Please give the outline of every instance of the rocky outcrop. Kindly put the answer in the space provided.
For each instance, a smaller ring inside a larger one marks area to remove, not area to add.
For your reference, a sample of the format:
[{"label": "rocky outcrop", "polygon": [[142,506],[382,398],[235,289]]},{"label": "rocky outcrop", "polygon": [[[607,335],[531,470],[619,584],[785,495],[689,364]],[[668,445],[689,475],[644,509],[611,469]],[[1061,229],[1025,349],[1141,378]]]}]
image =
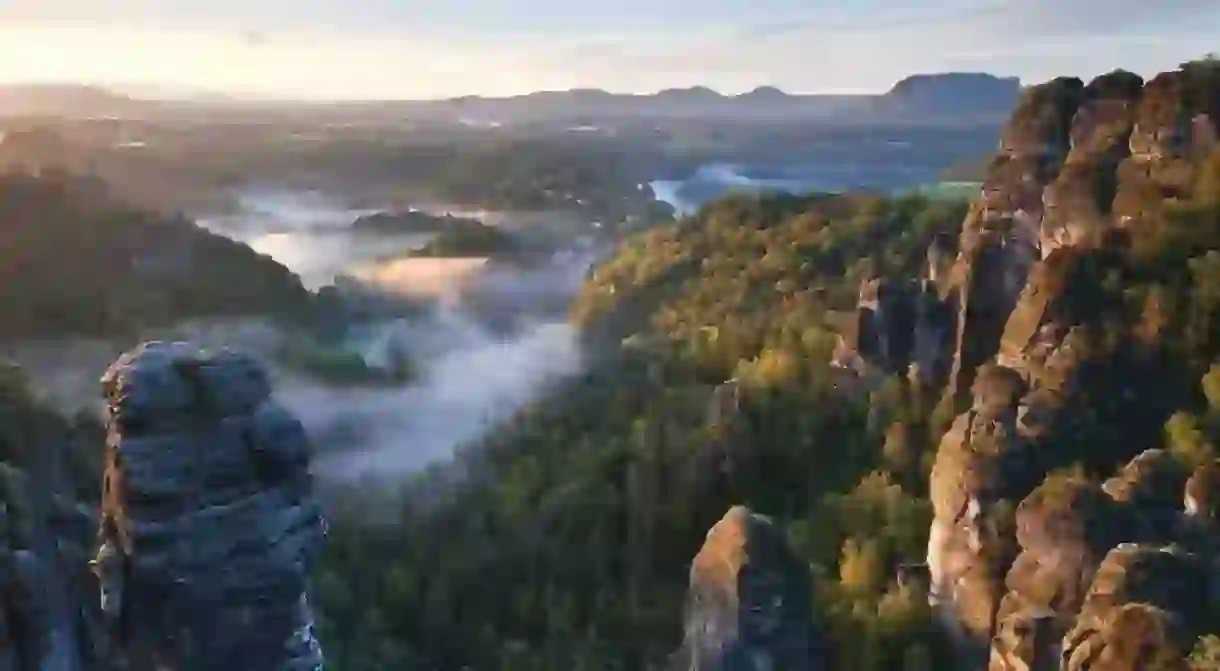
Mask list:
[{"label": "rocky outcrop", "polygon": [[1005,584],[1008,591],[996,616],[996,632],[991,642],[989,671],[1057,670],[1063,637],[1078,624],[1087,593],[1095,584],[1095,574],[1110,550],[1125,542],[1141,542],[1157,548],[1174,541],[1181,521],[1180,493],[1187,477],[1179,463],[1164,450],[1150,450],[1139,455],[1099,487],[1081,474],[1052,474],[1021,503],[1017,510],[1016,536],[1022,550],[1007,573]]},{"label": "rocky outcrop", "polygon": [[770,520],[741,507],[734,507],[713,527],[691,567],[683,649],[676,656],[675,668],[687,671],[815,670],[828,668],[823,643],[814,624],[811,599],[812,578],[807,566],[795,556],[783,536]]},{"label": "rocky outcrop", "polygon": [[1084,84],[1076,78],[1062,78],[1027,90],[1002,135],[999,153],[989,167],[981,196],[973,204],[963,225],[958,254],[949,285],[957,300],[957,331],[950,393],[959,399],[967,399],[976,368],[995,354],[1002,331],[1035,260],[1041,257],[1039,247],[1044,209],[1043,191],[1056,177],[1071,147],[1070,128],[1072,118],[1084,98]]},{"label": "rocky outcrop", "polygon": [[1138,75],[1123,71],[1117,71],[1093,80],[1084,90],[1084,100],[1073,121],[1070,133],[1071,147],[1058,177],[1048,185],[1043,195],[1044,214],[1040,235],[1040,246],[1043,259],[1059,248],[1096,244],[1100,236],[1109,226],[1109,215],[1116,188],[1115,173],[1119,165],[1130,153],[1128,146],[1135,120],[1136,109],[1142,93],[1143,81]]},{"label": "rocky outcrop", "polygon": [[1052,669],[1059,640],[1073,623],[1098,564],[1120,536],[1120,515],[1117,506],[1098,486],[1081,477],[1062,475],[1050,477],[1021,503],[1016,512],[1016,536],[1022,550],[1008,572],[1005,582],[1006,591],[996,617],[996,631],[991,644],[989,670],[994,671],[1015,671],[1025,669]]},{"label": "rocky outcrop", "polygon": [[1025,391],[1024,381],[1012,370],[997,366],[984,367],[975,380],[972,408],[958,417],[941,440],[931,477],[930,489],[935,516],[930,533],[927,560],[931,583],[930,598],[961,647],[966,662],[981,657],[992,634],[993,621],[1003,593],[1001,582],[1016,549],[1007,529],[1011,524],[1004,502],[1013,500],[1012,491],[1019,490],[1028,477],[1028,462],[1017,439],[1017,402]]},{"label": "rocky outcrop", "polygon": [[1134,671],[1146,669],[1186,669],[1186,659],[1209,618],[1209,573],[1207,565],[1200,557],[1172,547],[1155,547],[1126,543],[1111,551],[1098,569],[1075,626],[1062,640],[1061,667],[1062,671]]},{"label": "rocky outcrop", "polygon": [[856,314],[840,337],[836,362],[841,367],[863,372],[870,366],[885,372],[894,372],[905,366],[910,357],[914,303],[909,288],[900,283],[881,278],[875,278],[862,281],[859,291]]},{"label": "rocky outcrop", "polygon": [[160,668],[246,669],[250,670],[321,669],[322,659],[305,593],[310,567],[326,530],[308,476],[308,441],[300,423],[271,400],[271,386],[264,370],[249,358],[227,351],[211,355],[184,343],[150,343],[122,356],[103,376],[109,427],[97,572],[102,582],[102,605],[123,653],[137,666],[155,663]]},{"label": "rocky outcrop", "polygon": [[[1129,564],[1140,577],[1144,567],[1174,561],[1185,577],[1217,556],[1212,517],[1213,466],[1203,467],[1190,478],[1176,459],[1159,449],[1132,455],[1129,445],[1157,435],[1111,437],[1131,425],[1158,427],[1159,398],[1134,403],[1132,386],[1155,384],[1150,377],[1131,377],[1151,349],[1106,338],[1105,252],[1117,240],[1138,242],[1142,222],[1168,199],[1188,195],[1199,149],[1213,146],[1220,99],[1220,79],[1187,69],[1144,81],[1120,70],[1085,84],[1065,78],[1029,90],[1007,128],[983,190],[964,222],[947,294],[956,302],[956,342],[948,392],[960,413],[939,445],[929,489],[935,510],[928,551],[932,601],[959,641],[964,667],[1004,671],[1149,668],[1127,644],[1145,640],[1181,664],[1180,643],[1191,648],[1190,603],[1127,593],[1136,587],[1108,587]],[[1083,475],[1047,474],[1079,462],[1094,470],[1136,457],[1100,486]],[[1111,552],[1122,542],[1134,543],[1126,555]],[[1148,422],[1127,416],[1146,412]]]},{"label": "rocky outcrop", "polygon": [[87,556],[93,541],[94,518],[90,509],[74,501],[80,483],[73,481],[70,464],[77,446],[71,425],[36,402],[19,370],[0,362],[0,475],[0,669],[74,671],[111,668],[96,597],[96,584],[87,572]]},{"label": "rocky outcrop", "polygon": [[905,282],[887,278],[874,278],[863,281],[860,286],[856,314],[840,333],[832,365],[859,375],[874,372],[884,374],[901,373],[929,389],[938,386],[948,373],[951,360],[954,317],[952,307],[942,296],[945,245],[937,240],[929,247],[923,273],[915,282]]}]

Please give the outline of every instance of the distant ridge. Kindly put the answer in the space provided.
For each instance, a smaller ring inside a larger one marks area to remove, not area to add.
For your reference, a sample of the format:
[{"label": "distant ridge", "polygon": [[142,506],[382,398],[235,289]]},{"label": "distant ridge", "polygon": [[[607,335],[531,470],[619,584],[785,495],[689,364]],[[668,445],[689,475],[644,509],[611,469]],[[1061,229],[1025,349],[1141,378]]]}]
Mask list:
[{"label": "distant ridge", "polygon": [[73,117],[137,113],[159,109],[191,107],[280,109],[290,107],[358,109],[364,111],[380,110],[417,118],[448,119],[456,113],[473,118],[495,119],[502,122],[602,118],[696,117],[738,119],[832,119],[864,123],[974,117],[1002,120],[1015,106],[1021,90],[1020,80],[983,73],[917,74],[902,80],[884,94],[793,94],[767,84],[743,93],[727,95],[705,86],[665,89],[652,94],[615,93],[596,88],[539,91],[506,97],[463,96],[439,100],[375,100],[356,102],[325,102],[257,101],[226,97],[222,94],[167,96],[164,87],[154,99],[134,97],[95,86],[57,84],[0,86],[0,116],[41,115]]}]

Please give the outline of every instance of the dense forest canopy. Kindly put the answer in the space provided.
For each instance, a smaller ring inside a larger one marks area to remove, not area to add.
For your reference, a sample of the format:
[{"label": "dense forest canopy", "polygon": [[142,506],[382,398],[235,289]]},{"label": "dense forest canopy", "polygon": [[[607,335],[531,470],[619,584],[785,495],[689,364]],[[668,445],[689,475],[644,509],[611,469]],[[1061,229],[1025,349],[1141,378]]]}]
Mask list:
[{"label": "dense forest canopy", "polygon": [[[573,669],[661,669],[680,639],[686,570],[708,527],[732,504],[743,504],[787,522],[791,541],[816,571],[815,596],[836,650],[835,669],[952,669],[952,655],[917,583],[897,581],[903,566],[924,561],[933,509],[927,485],[937,444],[956,410],[952,395],[887,373],[861,378],[829,366],[841,328],[855,313],[861,281],[879,276],[903,283],[930,272],[926,252],[935,243],[950,259],[967,207],[964,202],[859,195],[736,196],[706,207],[694,216],[634,236],[592,274],[572,311],[602,358],[588,373],[460,455],[454,467],[438,467],[412,487],[398,524],[370,529],[340,514],[318,589],[325,613],[324,634],[337,669],[371,669],[413,664],[436,668]],[[1097,481],[1158,439],[1187,468],[1212,460],[1220,426],[1215,389],[1220,363],[1220,152],[1201,158],[1190,195],[1162,202],[1137,236],[1115,236],[1052,264],[1065,280],[1067,307],[1106,366],[1082,376],[1074,428],[1054,439],[1071,477]],[[1158,389],[1139,390],[1117,403],[1116,382],[1140,374],[1153,352]],[[463,483],[444,495],[438,482],[453,482],[457,468]]]},{"label": "dense forest canopy", "polygon": [[156,215],[131,208],[110,197],[100,182],[46,171],[40,176],[12,173],[0,177],[0,246],[5,260],[0,266],[0,284],[8,288],[0,294],[0,338],[133,334],[150,327],[164,326],[203,316],[275,316],[296,318],[310,316],[315,300],[288,269],[244,245],[206,231],[187,220]]},{"label": "dense forest canopy", "polygon": [[[959,227],[966,204],[864,196],[738,197],[706,208],[695,217],[637,235],[593,275],[574,308],[574,317],[605,353],[605,362],[460,456],[460,469],[471,477],[438,509],[406,510],[396,528],[363,529],[351,520],[337,519],[329,563],[318,582],[333,659],[339,668],[386,668],[406,661],[441,668],[645,668],[662,662],[678,641],[687,564],[710,524],[733,502],[803,522],[794,528],[803,550],[828,571],[837,571],[844,538],[875,538],[860,549],[860,597],[890,617],[911,618],[920,608],[914,595],[885,591],[884,566],[918,555],[929,513],[917,490],[902,487],[919,481],[918,440],[906,454],[885,455],[885,434],[902,405],[889,407],[900,387],[881,388],[873,412],[868,398],[843,392],[827,365],[835,342],[835,312],[855,309],[857,280],[869,273],[913,273],[930,241]],[[741,386],[740,416],[709,419],[717,388],[735,375]]]}]

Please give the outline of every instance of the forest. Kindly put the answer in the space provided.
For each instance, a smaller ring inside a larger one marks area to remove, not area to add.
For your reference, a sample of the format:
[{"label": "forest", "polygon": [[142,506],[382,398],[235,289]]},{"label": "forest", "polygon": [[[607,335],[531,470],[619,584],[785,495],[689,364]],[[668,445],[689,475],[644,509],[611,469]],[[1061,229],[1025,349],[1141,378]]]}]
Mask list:
[{"label": "forest", "polygon": [[[324,614],[323,633],[336,668],[662,669],[680,641],[686,571],[707,530],[731,504],[744,504],[784,522],[791,542],[815,571],[814,599],[836,654],[832,668],[850,671],[952,669],[949,649],[918,586],[897,581],[902,566],[923,561],[932,511],[928,482],[939,439],[962,405],[951,393],[887,374],[866,384],[830,366],[840,329],[855,313],[860,281],[875,276],[910,280],[925,272],[925,251],[937,240],[951,256],[968,204],[914,196],[816,195],[731,196],[677,222],[635,235],[592,274],[571,312],[600,358],[586,374],[479,443],[464,447],[454,465],[434,467],[410,485],[397,523],[371,528],[358,523],[362,502],[355,496],[335,519],[330,549],[316,585]],[[1066,299],[1096,348],[1111,347],[1113,365],[1122,366],[1137,343],[1158,363],[1158,382],[1173,393],[1141,390],[1135,401],[1160,410],[1122,416],[1128,402],[1113,402],[1114,381],[1132,370],[1086,379],[1079,406],[1097,409],[1063,436],[1065,472],[1097,482],[1124,458],[1156,444],[1133,444],[1151,434],[1187,468],[1212,460],[1220,423],[1220,152],[1212,152],[1201,164],[1188,198],[1166,199],[1137,235],[1117,236],[1065,260]],[[1098,446],[1098,451],[1071,451],[1074,440]]]},{"label": "forest", "polygon": [[105,184],[63,172],[45,171],[38,176],[14,172],[0,176],[0,249],[4,249],[5,261],[0,267],[0,285],[9,289],[0,293],[0,339],[74,336],[111,336],[131,334],[203,316],[263,316],[300,320],[316,316],[320,303],[288,269],[244,245],[204,230],[186,219],[137,210],[109,193]]},{"label": "forest", "polygon": [[[960,226],[966,204],[922,197],[813,196],[735,197],[706,208],[694,217],[638,235],[595,273],[572,310],[605,358],[579,380],[458,457],[463,483],[437,501],[428,484],[452,479],[435,473],[421,475],[397,526],[371,529],[336,518],[328,560],[317,582],[331,654],[341,669],[387,668],[410,662],[438,668],[639,669],[662,665],[679,640],[685,571],[707,528],[734,502],[791,520],[793,539],[834,588],[819,588],[820,601],[840,614],[835,626],[864,630],[887,644],[859,649],[894,650],[893,655],[942,655],[919,597],[888,586],[888,568],[923,554],[930,511],[920,489],[922,440],[900,447],[891,426],[901,412],[902,385],[896,379],[869,398],[843,392],[830,366],[837,313],[855,309],[857,283],[868,272],[911,273],[931,240]],[[742,384],[742,422],[713,422],[708,412],[717,387],[732,377]]]}]

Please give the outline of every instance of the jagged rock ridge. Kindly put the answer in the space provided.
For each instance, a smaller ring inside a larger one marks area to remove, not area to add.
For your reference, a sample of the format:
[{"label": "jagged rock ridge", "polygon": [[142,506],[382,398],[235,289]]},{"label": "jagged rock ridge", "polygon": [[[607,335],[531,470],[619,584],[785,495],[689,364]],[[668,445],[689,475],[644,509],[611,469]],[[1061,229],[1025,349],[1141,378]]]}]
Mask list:
[{"label": "jagged rock ridge", "polygon": [[[1197,161],[1214,148],[1220,81],[1187,71],[1161,74],[1145,85],[1138,76],[1120,70],[1086,84],[1074,79],[1059,79],[1028,90],[1007,128],[982,192],[963,224],[958,255],[944,295],[955,311],[956,340],[947,394],[963,411],[941,440],[930,483],[935,512],[928,552],[932,598],[947,626],[957,635],[963,667],[995,670],[1153,668],[1131,651],[1141,642],[1180,668],[1200,625],[1198,596],[1215,582],[1203,567],[1214,558],[1211,527],[1196,518],[1211,487],[1207,471],[1195,475],[1192,496],[1178,464],[1162,452],[1116,454],[1100,425],[1122,433],[1125,414],[1158,412],[1132,404],[1128,384],[1155,384],[1155,361],[1135,343],[1102,344],[1099,297],[1085,290],[1100,283],[1095,252],[1120,235],[1136,238],[1164,200],[1189,195]],[[1135,459],[1101,487],[1068,473],[1048,474],[1079,461],[1098,469],[1114,458]],[[1114,370],[1138,371],[1143,364],[1154,376],[1132,381]],[[1101,386],[1110,393],[1103,407],[1085,390]]]}]

